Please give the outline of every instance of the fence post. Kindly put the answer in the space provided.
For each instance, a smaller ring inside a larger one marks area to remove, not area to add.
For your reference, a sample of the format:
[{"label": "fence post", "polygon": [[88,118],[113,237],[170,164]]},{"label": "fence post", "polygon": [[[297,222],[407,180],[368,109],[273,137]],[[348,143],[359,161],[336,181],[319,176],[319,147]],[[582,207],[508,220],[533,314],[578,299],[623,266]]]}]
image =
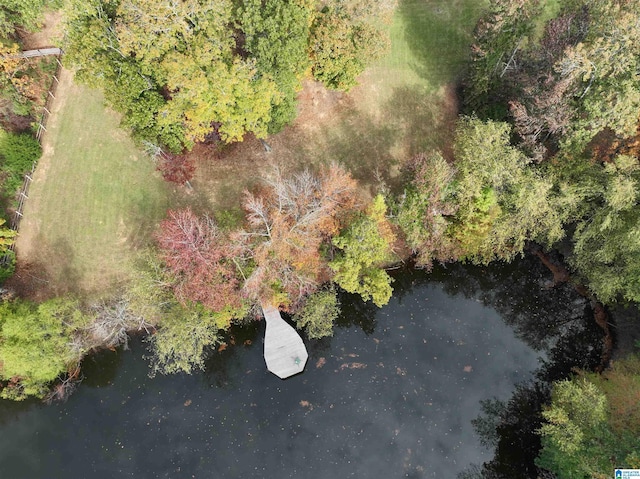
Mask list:
[{"label": "fence post", "polygon": [[[59,76],[62,66],[60,59],[61,54],[56,56],[57,68],[50,86],[48,90],[48,96],[43,109],[44,110],[38,123],[38,128],[35,135],[36,139],[41,143],[42,139],[42,134],[47,131],[45,126],[51,113],[48,107],[50,100],[56,98],[53,92],[57,84],[59,84]],[[11,229],[18,231],[19,229],[20,221],[23,216],[23,209],[26,199],[28,199],[28,192],[29,186],[32,181],[32,175],[37,167],[37,158],[32,165],[31,172],[24,175],[24,179],[22,187],[19,192],[18,197],[18,205],[11,222]],[[6,254],[0,258],[0,265],[7,265],[9,261],[10,255]],[[9,251],[15,251],[15,240],[8,248]],[[41,53],[40,48],[37,52]]]}]

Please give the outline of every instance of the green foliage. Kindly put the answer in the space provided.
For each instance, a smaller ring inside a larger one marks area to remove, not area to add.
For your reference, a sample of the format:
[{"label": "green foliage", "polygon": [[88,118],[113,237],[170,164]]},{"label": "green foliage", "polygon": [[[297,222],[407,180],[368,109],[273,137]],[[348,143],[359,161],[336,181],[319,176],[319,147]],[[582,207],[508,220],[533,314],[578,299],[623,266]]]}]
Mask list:
[{"label": "green foliage", "polygon": [[414,159],[417,163],[414,178],[397,208],[396,221],[404,233],[407,243],[417,255],[417,259],[420,264],[430,267],[434,259],[443,262],[455,259],[457,252],[454,243],[448,234],[450,223],[458,208],[455,196],[455,185],[453,179],[455,175],[455,169],[444,159],[440,153],[436,153],[429,156],[419,155]]},{"label": "green foliage", "polygon": [[229,27],[232,23],[232,6],[229,0],[217,2],[202,1],[177,3],[166,0],[123,1],[105,5],[96,0],[88,2],[75,0],[68,7],[66,60],[78,68],[78,77],[89,84],[103,89],[109,102],[125,115],[125,122],[140,138],[165,145],[173,151],[188,148],[214,130],[214,123],[219,124],[219,132],[224,140],[230,142],[240,140],[247,131],[264,137],[270,118],[271,103],[277,94],[272,79],[257,76],[253,61],[234,54],[233,35]]},{"label": "green foliage", "polygon": [[366,214],[362,214],[351,223],[348,228],[339,235],[333,238],[333,244],[341,250],[333,261],[329,262],[329,266],[334,272],[334,281],[346,291],[360,294],[364,300],[372,299],[375,304],[380,307],[388,303],[392,292],[390,284],[392,280],[382,267],[389,261],[391,253],[391,244],[394,239],[385,217],[386,211],[386,204],[383,196],[378,194]]},{"label": "green foliage", "polygon": [[[482,258],[483,250],[492,231],[497,217],[500,215],[501,210],[497,202],[495,190],[488,186],[484,186],[479,195],[464,203],[459,210],[456,220],[452,225],[451,231],[454,237],[458,242],[465,257],[474,258]],[[491,252],[484,252],[484,254],[491,254]]]},{"label": "green foliage", "polygon": [[537,461],[538,465],[553,472],[560,478],[608,478],[614,468],[637,467],[640,447],[640,416],[638,412],[637,403],[640,392],[640,358],[634,354],[614,363],[614,367],[600,375],[593,373],[581,375],[572,379],[555,383],[550,406],[542,413],[546,422],[540,429],[543,449]]},{"label": "green foliage", "polygon": [[456,166],[458,170],[456,177],[456,196],[459,207],[451,233],[461,243],[463,255],[474,261],[485,263],[497,258],[507,260],[523,250],[525,242],[532,239],[550,244],[560,239],[564,233],[562,224],[563,218],[558,212],[553,189],[553,182],[545,177],[520,150],[510,145],[511,128],[508,124],[466,117],[461,120],[458,127],[455,143]]},{"label": "green foliage", "polygon": [[381,31],[365,19],[362,10],[363,6],[357,4],[351,6],[335,1],[329,3],[316,18],[311,30],[310,49],[313,75],[315,79],[324,83],[327,87],[340,90],[348,90],[356,84],[356,80],[367,64],[380,57],[387,47],[388,40]]},{"label": "green foliage", "polygon": [[637,74],[640,64],[640,26],[637,21],[638,11],[640,4],[637,0],[622,2],[607,0],[597,0],[592,2],[581,2],[589,9],[590,19],[589,32],[584,40],[566,51],[563,58],[555,65],[556,70],[575,81],[578,100],[578,112],[571,128],[570,137],[582,139],[578,142],[573,138],[565,143],[571,145],[574,152],[581,152],[588,141],[604,128],[610,128],[620,137],[627,137],[635,134],[640,104],[640,85]]},{"label": "green foliage", "polygon": [[546,422],[540,429],[543,449],[537,461],[538,465],[555,473],[561,478],[577,478],[592,477],[595,471],[609,471],[614,467],[602,453],[607,434],[606,421],[607,400],[605,395],[593,384],[583,378],[557,382],[553,389],[551,406],[542,412]]},{"label": "green foliage", "polygon": [[[4,265],[0,265],[0,284],[2,284],[8,279],[13,276],[15,271],[16,261],[16,257],[14,252],[10,250],[6,250],[3,254],[4,257],[7,258],[7,263]],[[4,241],[7,241],[5,236]]]},{"label": "green foliage", "polygon": [[487,108],[490,92],[499,90],[503,83],[503,72],[511,56],[526,43],[527,37],[535,33],[536,24],[534,20],[541,12],[538,1],[532,0],[491,0],[486,14],[481,18],[476,27],[475,34],[475,41],[472,47],[472,61],[466,90],[467,100],[477,112]]},{"label": "green foliage", "polygon": [[276,133],[293,120],[296,113],[295,94],[301,87],[301,80],[309,68],[308,46],[311,21],[314,13],[312,0],[244,0],[238,14],[240,27],[245,35],[245,50],[255,59],[257,72],[274,80],[280,94],[272,99],[271,120],[268,133]]},{"label": "green foliage", "polygon": [[305,303],[301,310],[295,314],[293,318],[299,329],[305,328],[307,335],[311,339],[318,339],[324,337],[333,335],[333,325],[340,312],[337,294],[334,288],[322,290],[312,294],[307,298]]},{"label": "green foliage", "polygon": [[9,228],[3,226],[7,221],[1,218],[0,219],[0,255],[4,255],[8,252],[8,248],[14,243],[14,239],[17,235],[16,231]]},{"label": "green foliage", "polygon": [[629,301],[640,301],[640,210],[637,205],[640,195],[640,166],[637,159],[629,156],[618,156],[615,161],[604,166],[595,165],[587,172],[576,179],[577,185],[587,209],[578,221],[574,236],[574,250],[569,259],[572,265],[585,277],[590,288],[602,302],[613,302],[620,296]]},{"label": "green foliage", "polygon": [[[173,152],[188,149],[214,131],[226,142],[240,141],[248,131],[261,138],[279,130],[295,117],[295,96],[310,65],[309,41],[315,3],[311,0],[245,0],[236,2],[201,0],[177,3],[170,0],[120,0],[112,2],[97,0],[70,0],[67,12],[66,60],[77,69],[78,78],[90,85],[101,88],[109,102],[124,115],[123,124],[131,128],[137,137],[165,146]],[[341,14],[340,24],[350,41],[350,47],[336,56],[322,57],[323,68],[342,72],[346,64],[356,64],[359,73],[379,43],[374,30],[365,23]],[[327,39],[315,45],[325,53],[331,48]]]},{"label": "green foliage", "polygon": [[22,183],[24,174],[31,170],[33,163],[40,158],[42,151],[38,142],[32,135],[25,133],[18,134],[7,132],[0,132],[0,156],[3,160],[1,169],[6,175],[3,186],[3,188],[7,195],[14,195]]},{"label": "green foliage", "polygon": [[48,385],[80,360],[83,351],[74,349],[72,342],[75,331],[86,325],[90,318],[80,312],[77,302],[62,298],[47,301],[39,305],[21,301],[5,302],[0,305],[0,361],[2,365],[0,375],[6,381],[11,381],[9,385],[3,389],[2,396],[14,399],[23,399],[29,396],[43,397],[47,391]]},{"label": "green foliage", "polygon": [[20,27],[29,30],[33,30],[37,27],[44,5],[48,2],[45,0],[3,0],[0,6],[0,38],[5,38],[14,33],[15,27]]},{"label": "green foliage", "polygon": [[203,369],[206,356],[207,349],[220,341],[221,331],[228,328],[232,319],[244,316],[246,310],[235,310],[229,309],[219,312],[212,312],[199,305],[195,304],[185,307],[175,303],[163,316],[161,324],[157,332],[148,338],[152,353],[152,375],[159,372],[163,374],[190,373],[198,369]]}]

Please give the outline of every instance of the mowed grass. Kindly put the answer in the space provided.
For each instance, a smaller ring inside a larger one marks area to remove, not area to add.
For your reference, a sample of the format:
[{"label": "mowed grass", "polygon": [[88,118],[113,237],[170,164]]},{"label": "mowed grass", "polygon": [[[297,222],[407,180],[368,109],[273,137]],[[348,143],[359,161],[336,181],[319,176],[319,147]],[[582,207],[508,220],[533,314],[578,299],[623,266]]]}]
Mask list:
[{"label": "mowed grass", "polygon": [[299,97],[299,117],[291,127],[268,139],[273,150],[268,154],[254,138],[233,147],[219,159],[201,161],[195,184],[197,190],[207,194],[212,208],[233,208],[238,206],[242,190],[255,184],[261,175],[275,164],[286,170],[313,167],[335,161],[345,165],[371,194],[383,183],[397,191],[402,188],[402,166],[416,154],[436,149],[449,150],[458,110],[456,88],[469,56],[473,29],[487,3],[483,0],[401,0],[391,22],[386,27],[390,29],[391,47],[387,55],[361,75],[358,86],[347,94],[329,91],[313,82],[308,82]]},{"label": "mowed grass", "polygon": [[74,84],[69,71],[64,71],[45,139],[43,157],[36,171],[24,213],[16,249],[23,271],[29,271],[23,281],[39,281],[40,286],[52,294],[71,292],[91,296],[109,292],[116,286],[129,278],[132,258],[138,249],[148,244],[154,227],[164,215],[170,203],[170,192],[167,185],[154,170],[152,162],[137,149],[125,131],[118,128],[119,117],[104,107],[101,93]]}]

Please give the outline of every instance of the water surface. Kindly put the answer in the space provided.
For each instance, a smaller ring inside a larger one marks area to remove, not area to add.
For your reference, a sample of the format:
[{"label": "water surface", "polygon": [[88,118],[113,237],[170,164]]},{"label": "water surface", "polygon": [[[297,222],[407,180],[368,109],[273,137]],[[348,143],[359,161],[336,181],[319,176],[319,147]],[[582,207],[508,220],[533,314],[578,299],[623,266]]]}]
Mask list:
[{"label": "water surface", "polygon": [[[283,381],[266,371],[262,355],[262,323],[233,331],[235,345],[213,355],[203,374],[149,377],[144,344],[133,340],[130,351],[104,352],[86,360],[83,370],[86,379],[67,403],[47,406],[34,402],[18,404],[0,403],[0,456],[3,478],[207,478],[264,477],[337,478],[452,477],[470,465],[490,459],[491,453],[481,446],[470,423],[480,412],[480,400],[496,397],[508,400],[516,383],[530,379],[539,362],[539,354],[519,339],[500,313],[473,294],[456,294],[450,275],[447,284],[429,279],[425,273],[401,274],[395,284],[397,293],[387,307],[377,310],[352,297],[343,297],[343,318],[332,339],[307,342],[310,355],[304,374]],[[484,274],[462,270],[456,274]]]}]

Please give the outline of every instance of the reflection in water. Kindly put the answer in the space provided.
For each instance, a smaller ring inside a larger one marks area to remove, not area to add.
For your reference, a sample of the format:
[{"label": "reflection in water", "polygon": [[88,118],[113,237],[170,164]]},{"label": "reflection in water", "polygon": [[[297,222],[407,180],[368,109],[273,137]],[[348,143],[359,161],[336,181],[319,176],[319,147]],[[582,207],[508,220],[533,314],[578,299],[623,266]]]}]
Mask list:
[{"label": "reflection in water", "polygon": [[[85,362],[86,382],[66,403],[46,407],[33,403],[0,405],[0,451],[4,478],[220,477],[451,477],[473,463],[479,464],[492,458],[474,433],[471,421],[481,413],[481,401],[495,397],[508,401],[517,383],[533,379],[532,371],[540,364],[537,356],[551,357],[557,340],[547,333],[534,333],[535,319],[557,314],[555,329],[571,329],[567,318],[576,316],[577,307],[548,306],[554,292],[545,290],[534,280],[521,279],[530,266],[522,262],[520,268],[441,268],[431,275],[418,271],[397,272],[394,287],[397,293],[388,307],[378,310],[344,294],[342,316],[334,338],[307,342],[310,358],[304,373],[282,382],[266,370],[262,356],[263,323],[255,323],[232,331],[228,349],[213,353],[203,374],[149,378],[143,343],[133,340],[131,351],[106,352]],[[505,322],[513,324],[520,338],[531,338],[539,353],[525,344]]]}]

